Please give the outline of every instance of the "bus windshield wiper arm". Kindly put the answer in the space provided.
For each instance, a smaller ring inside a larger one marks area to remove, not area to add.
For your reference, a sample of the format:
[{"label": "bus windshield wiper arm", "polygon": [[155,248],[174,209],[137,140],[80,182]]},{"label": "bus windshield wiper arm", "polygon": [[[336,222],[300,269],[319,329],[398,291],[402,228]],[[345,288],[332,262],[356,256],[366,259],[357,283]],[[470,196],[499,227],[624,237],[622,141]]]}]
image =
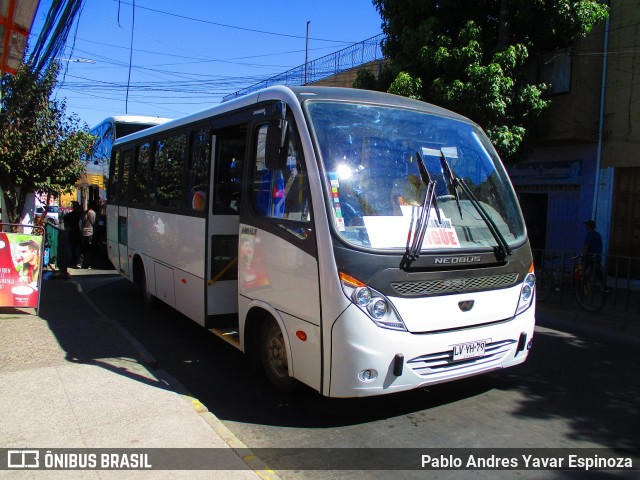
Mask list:
[{"label": "bus windshield wiper arm", "polygon": [[442,149],[440,149],[441,161],[445,175],[444,176],[446,180],[448,177],[449,186],[452,188],[460,216],[461,220],[463,218],[459,195],[457,188],[458,179],[453,172],[449,163]]},{"label": "bus windshield wiper arm", "polygon": [[[497,226],[493,220],[465,182],[460,178],[454,175],[449,165],[445,155],[441,149],[441,158],[448,172],[449,177],[454,189],[459,186],[465,194],[481,217],[487,226],[497,243],[497,247],[494,247],[494,252],[498,261],[502,262],[508,256],[512,253],[510,248],[504,237],[500,232]],[[456,192],[456,200],[462,218],[462,213],[457,191]]]},{"label": "bus windshield wiper arm", "polygon": [[403,264],[407,265],[414,261],[419,257],[421,248],[428,225],[431,208],[435,208],[438,222],[442,223],[435,193],[435,187],[437,182],[432,179],[427,169],[423,159],[420,153],[416,151],[417,161],[422,181],[427,187],[421,207],[420,215],[415,223],[415,229],[413,219],[408,233],[406,250]]}]

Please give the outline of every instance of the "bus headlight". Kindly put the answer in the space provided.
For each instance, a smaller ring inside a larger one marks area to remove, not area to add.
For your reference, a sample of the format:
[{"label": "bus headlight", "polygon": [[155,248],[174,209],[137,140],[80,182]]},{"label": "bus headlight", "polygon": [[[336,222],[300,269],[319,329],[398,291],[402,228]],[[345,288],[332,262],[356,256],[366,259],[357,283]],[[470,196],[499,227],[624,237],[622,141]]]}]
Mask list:
[{"label": "bus headlight", "polygon": [[403,322],[391,303],[385,296],[369,287],[355,278],[340,272],[341,283],[343,290],[349,299],[372,319],[376,325],[383,328],[402,331],[407,330]]},{"label": "bus headlight", "polygon": [[359,287],[353,291],[352,299],[356,305],[363,307],[367,306],[371,301],[372,296],[370,288],[365,287]]},{"label": "bus headlight", "polygon": [[387,313],[389,309],[387,302],[381,298],[377,298],[368,305],[368,310],[371,316],[376,319],[380,319],[384,317]]},{"label": "bus headlight", "polygon": [[518,305],[516,312],[516,316],[526,310],[532,305],[534,296],[535,284],[535,275],[532,273],[528,273],[523,282]]}]

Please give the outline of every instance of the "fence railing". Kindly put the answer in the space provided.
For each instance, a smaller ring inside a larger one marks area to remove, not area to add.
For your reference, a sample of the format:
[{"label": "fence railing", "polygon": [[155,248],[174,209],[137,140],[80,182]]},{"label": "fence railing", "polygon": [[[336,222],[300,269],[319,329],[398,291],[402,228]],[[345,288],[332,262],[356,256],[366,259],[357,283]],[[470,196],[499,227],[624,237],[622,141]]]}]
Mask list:
[{"label": "fence railing", "polygon": [[380,34],[328,55],[324,56],[262,81],[223,97],[223,102],[251,93],[270,86],[278,85],[293,86],[310,84],[351,69],[384,58],[381,49],[381,42],[385,38],[385,34]]},{"label": "fence railing", "polygon": [[[574,269],[575,259],[580,253],[545,250],[533,250],[538,289],[538,299],[539,303],[579,308],[574,295],[575,281],[575,273]],[[606,290],[605,307],[601,310],[603,315],[609,312],[634,313],[640,313],[640,258],[614,255],[602,255],[601,264],[601,271],[605,278]]]},{"label": "fence railing", "polygon": [[43,260],[44,266],[54,266],[60,271],[65,272],[68,266],[68,257],[66,235],[66,231],[59,227],[50,223],[45,223],[45,257],[48,257]]}]

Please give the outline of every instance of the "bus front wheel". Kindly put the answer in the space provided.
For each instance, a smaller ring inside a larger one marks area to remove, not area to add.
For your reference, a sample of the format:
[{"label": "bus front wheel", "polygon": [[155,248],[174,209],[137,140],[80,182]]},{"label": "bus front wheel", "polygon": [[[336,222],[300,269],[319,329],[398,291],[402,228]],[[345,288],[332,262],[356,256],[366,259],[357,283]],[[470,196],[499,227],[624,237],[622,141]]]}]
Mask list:
[{"label": "bus front wheel", "polygon": [[278,324],[273,318],[269,318],[262,326],[259,345],[261,362],[266,376],[272,385],[281,391],[290,392],[296,391],[299,385],[297,381],[288,375],[288,358],[283,334]]}]

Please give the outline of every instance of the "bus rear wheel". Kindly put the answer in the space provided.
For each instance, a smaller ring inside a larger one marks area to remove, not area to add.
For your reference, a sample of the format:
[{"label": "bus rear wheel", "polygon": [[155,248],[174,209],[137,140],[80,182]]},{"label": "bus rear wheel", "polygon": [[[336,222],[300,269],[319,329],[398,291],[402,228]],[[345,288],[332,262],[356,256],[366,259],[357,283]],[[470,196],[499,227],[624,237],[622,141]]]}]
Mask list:
[{"label": "bus rear wheel", "polygon": [[140,260],[134,261],[134,281],[140,293],[142,299],[147,307],[152,308],[156,305],[155,298],[148,290],[148,284],[145,270]]},{"label": "bus rear wheel", "polygon": [[272,317],[264,322],[262,327],[259,344],[259,356],[266,376],[272,385],[281,391],[292,392],[298,389],[299,385],[295,379],[289,376],[288,371],[289,363],[283,334],[278,324]]}]

